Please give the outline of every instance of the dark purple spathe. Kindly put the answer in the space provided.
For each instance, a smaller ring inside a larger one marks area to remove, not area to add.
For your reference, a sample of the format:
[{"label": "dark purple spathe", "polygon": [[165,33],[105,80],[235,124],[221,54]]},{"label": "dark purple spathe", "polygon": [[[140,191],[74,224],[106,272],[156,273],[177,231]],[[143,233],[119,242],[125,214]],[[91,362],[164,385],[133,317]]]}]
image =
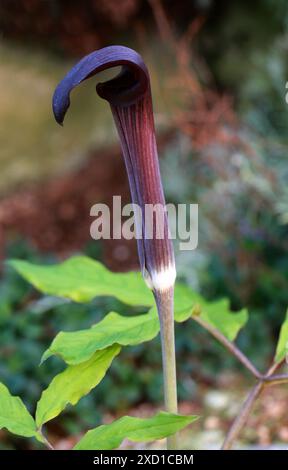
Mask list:
[{"label": "dark purple spathe", "polygon": [[142,226],[138,227],[138,232],[142,233],[142,240],[137,240],[141,269],[144,277],[149,286],[155,291],[168,289],[174,285],[175,277],[175,270],[173,248],[169,235],[167,216],[164,213],[164,238],[156,239],[156,229],[153,225],[152,240],[145,237],[146,224],[145,215],[145,204],[158,204],[164,207],[165,203],[161,181],[155,133],[149,73],[140,55],[133,50],[122,46],[111,46],[96,51],[88,55],[75,65],[57,87],[53,97],[53,110],[56,121],[61,125],[70,104],[70,91],[83,81],[103,70],[117,66],[122,66],[121,72],[114,78],[104,83],[100,83],[95,87],[99,96],[107,100],[110,104],[120,139],[129,181],[132,202],[141,207],[142,217]]}]

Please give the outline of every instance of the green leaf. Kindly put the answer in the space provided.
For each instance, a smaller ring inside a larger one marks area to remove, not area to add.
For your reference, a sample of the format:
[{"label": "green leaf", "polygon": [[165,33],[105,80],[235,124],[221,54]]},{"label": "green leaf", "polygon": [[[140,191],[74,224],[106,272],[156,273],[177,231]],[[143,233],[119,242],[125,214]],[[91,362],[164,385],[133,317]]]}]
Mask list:
[{"label": "green leaf", "polygon": [[[159,329],[159,322],[155,306],[148,312],[150,313],[129,317],[125,317],[113,312],[108,314],[104,319],[89,329],[73,332],[60,332],[56,337],[49,348],[44,354],[42,358],[42,362],[54,354],[60,356],[67,364],[78,364],[89,359],[95,352],[116,343],[122,346],[135,345],[152,339],[157,336]],[[175,297],[178,307],[175,312],[175,320],[181,322],[187,320],[191,315],[196,314],[200,315],[204,320],[227,336],[230,340],[234,340],[238,332],[243,326],[247,320],[247,313],[244,311],[237,313],[230,312],[228,301],[223,300],[209,304],[200,296],[192,291],[187,287],[179,284],[176,289]]]},{"label": "green leaf", "polygon": [[275,356],[274,361],[277,363],[282,361],[285,357],[288,351],[288,311],[287,309],[286,317],[281,327]]},{"label": "green leaf", "polygon": [[[150,306],[154,305],[154,300],[151,292],[146,286],[140,273],[113,273],[106,268],[100,263],[84,256],[77,256],[69,259],[60,264],[50,265],[36,265],[26,261],[20,260],[11,260],[7,263],[12,267],[23,277],[39,290],[46,294],[68,298],[75,301],[82,302],[90,302],[94,297],[103,295],[113,296],[125,303],[133,305],[141,305]],[[178,315],[178,321],[183,321],[189,317],[193,308],[193,304],[202,298],[186,286],[178,283],[175,290],[176,308]]]},{"label": "green leaf", "polygon": [[[92,300],[96,296],[105,295],[114,296],[124,303],[135,305],[155,306],[152,293],[147,287],[139,273],[112,273],[100,263],[84,256],[77,256],[57,265],[39,266],[20,260],[13,260],[9,262],[21,275],[41,291],[47,294],[60,296],[83,302]],[[208,323],[222,332],[228,339],[233,341],[249,317],[245,309],[236,313],[230,311],[229,303],[226,299],[214,302],[208,302],[200,295],[195,292],[189,287],[177,282],[175,289],[175,321],[180,322],[186,321],[191,315],[199,315]],[[124,343],[130,344],[128,338],[123,338]],[[57,350],[60,343],[57,336]],[[72,355],[75,359],[76,355],[71,351]],[[156,307],[152,307],[153,313]],[[146,341],[145,334],[143,341]],[[118,344],[122,344],[120,339]]]},{"label": "green leaf", "polygon": [[237,336],[239,332],[244,326],[248,319],[248,313],[246,309],[244,309],[238,312],[231,312],[229,305],[229,301],[226,299],[222,299],[216,302],[208,303],[203,307],[203,311],[201,312],[200,317],[205,321],[218,330],[231,341],[234,341]]},{"label": "green leaf", "polygon": [[125,438],[135,442],[145,442],[157,440],[174,434],[185,427],[190,424],[198,418],[197,416],[183,416],[164,412],[160,412],[151,418],[144,419],[126,416],[119,419],[110,424],[100,426],[87,432],[74,448],[76,450],[109,450],[117,448]]},{"label": "green leaf", "polygon": [[138,305],[149,306],[153,304],[153,297],[151,291],[146,287],[140,274],[135,272],[125,273],[113,273],[100,263],[85,256],[75,256],[59,264],[43,266],[34,264],[21,260],[11,260],[7,263],[13,267],[16,271],[40,291],[52,295],[68,298],[77,302],[88,302],[97,296],[114,296],[124,303],[131,305]]},{"label": "green leaf", "polygon": [[93,326],[89,329],[73,332],[60,332],[56,337],[47,351],[43,354],[42,362],[52,355],[55,354],[61,357],[67,364],[78,364],[89,359],[97,350],[101,350],[114,344],[118,344],[122,346],[132,345],[136,345],[154,338],[158,333],[160,328],[157,313],[152,309],[149,313],[136,316],[122,316],[113,312],[105,316],[103,320]]},{"label": "green leaf", "polygon": [[37,431],[36,425],[34,420],[20,398],[15,396],[11,395],[8,389],[4,384],[0,383],[0,429],[5,428],[12,433],[22,436],[27,437],[39,437]]},{"label": "green leaf", "polygon": [[63,372],[54,377],[47,389],[43,392],[37,405],[36,416],[36,423],[39,428],[46,422],[58,416],[68,403],[74,405],[102,380],[114,357],[119,353],[121,349],[119,345],[114,345],[106,349],[97,352],[87,361],[77,365],[68,366]]},{"label": "green leaf", "polygon": [[175,290],[175,313],[174,311],[175,321],[176,321],[181,323],[189,319],[193,314],[197,314],[201,312],[202,306],[206,304],[206,302],[203,297],[194,291],[188,286],[180,283],[176,283]]},{"label": "green leaf", "polygon": [[191,290],[188,286],[177,283],[175,290],[175,320],[178,322],[186,321],[190,316],[199,315],[204,321],[218,330],[231,341],[234,341],[240,331],[244,326],[248,319],[248,313],[246,309],[236,312],[231,312],[229,301],[226,299],[222,299],[218,301],[209,302],[200,295]]}]

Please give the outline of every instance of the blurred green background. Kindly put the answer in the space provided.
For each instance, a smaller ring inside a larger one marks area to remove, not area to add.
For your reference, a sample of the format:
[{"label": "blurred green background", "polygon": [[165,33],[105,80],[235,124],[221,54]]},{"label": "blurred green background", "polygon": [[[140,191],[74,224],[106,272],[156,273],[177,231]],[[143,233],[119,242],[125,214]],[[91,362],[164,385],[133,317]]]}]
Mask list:
[{"label": "blurred green background", "polygon": [[[55,86],[78,58],[100,47],[117,43],[133,47],[141,52],[150,69],[162,175],[167,202],[199,204],[199,247],[191,252],[176,252],[178,276],[209,299],[228,297],[234,309],[248,307],[250,314],[249,324],[238,340],[239,345],[258,367],[264,369],[274,353],[275,343],[288,303],[288,187],[286,83],[288,79],[288,5],[286,1],[259,0],[252,3],[247,0],[199,0],[182,2],[151,0],[86,0],[81,2],[60,0],[2,0],[0,6],[0,172],[0,231],[2,270],[0,289],[0,379],[33,410],[41,391],[62,366],[56,358],[38,368],[41,355],[58,331],[80,329],[90,325],[113,309],[114,299],[100,299],[87,306],[65,302],[52,298],[42,299],[32,288],[4,266],[6,257],[19,257],[40,262],[53,262],[80,251],[100,260],[114,270],[137,269],[137,257],[134,243],[122,241],[92,242],[89,235],[90,207],[97,202],[110,202],[114,193],[129,201],[129,190],[109,107],[95,93],[95,79],[90,80],[73,93],[72,105],[63,129],[56,125],[51,112],[51,99]],[[97,389],[47,428],[59,439],[70,433],[76,434],[100,422],[105,414],[123,414],[132,408],[140,411],[147,402],[157,407],[162,400],[160,343],[155,339],[148,348],[146,344],[125,351]],[[178,327],[176,332],[180,400],[194,411],[203,404],[203,397],[208,389],[218,390],[228,380],[240,394],[229,401],[240,401],[242,390],[249,386],[249,379],[237,363],[204,332],[193,325]],[[214,432],[213,424],[201,425],[211,437],[212,447],[231,418],[228,414]],[[0,433],[0,444],[3,448],[26,447],[25,442]],[[269,428],[270,441],[288,442],[288,423],[285,417],[281,435]],[[261,443],[263,422],[246,438],[248,442]],[[128,314],[134,312],[123,305],[116,310]]]}]

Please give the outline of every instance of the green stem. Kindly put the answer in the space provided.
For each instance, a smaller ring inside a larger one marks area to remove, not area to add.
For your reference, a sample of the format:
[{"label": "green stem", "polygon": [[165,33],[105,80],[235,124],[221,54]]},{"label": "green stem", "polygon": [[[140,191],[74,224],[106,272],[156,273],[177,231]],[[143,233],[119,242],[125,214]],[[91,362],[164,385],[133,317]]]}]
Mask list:
[{"label": "green stem", "polygon": [[[175,344],[174,321],[174,288],[163,291],[158,291],[154,293],[158,311],[160,323],[163,371],[164,387],[165,407],[167,412],[174,413],[178,413],[177,396],[176,364],[175,355]],[[177,434],[167,438],[167,448],[170,450],[177,449]]]},{"label": "green stem", "polygon": [[43,434],[42,431],[41,427],[39,430],[38,428],[38,432],[42,439],[42,443],[49,449],[47,450],[55,450],[51,443],[48,440]]}]

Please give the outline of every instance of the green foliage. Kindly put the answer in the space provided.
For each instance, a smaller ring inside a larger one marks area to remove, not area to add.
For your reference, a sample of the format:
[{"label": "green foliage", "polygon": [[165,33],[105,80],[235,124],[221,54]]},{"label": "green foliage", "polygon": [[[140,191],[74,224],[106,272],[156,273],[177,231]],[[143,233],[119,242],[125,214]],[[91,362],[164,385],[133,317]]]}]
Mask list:
[{"label": "green foliage", "polygon": [[54,378],[47,389],[43,393],[37,405],[36,416],[36,423],[39,428],[46,422],[59,415],[69,402],[74,405],[85,395],[101,381],[115,356],[120,352],[120,347],[115,345],[101,351],[97,352],[87,361],[80,364],[68,366],[65,370]]},{"label": "green foliage", "polygon": [[220,331],[231,341],[235,340],[239,332],[243,327],[246,323],[248,319],[248,313],[246,309],[244,309],[239,312],[235,313],[231,313],[228,299],[221,299],[223,300],[208,303],[207,301],[201,314],[201,318],[209,324],[213,326]]},{"label": "green foliage", "polygon": [[36,425],[34,420],[20,398],[11,395],[8,389],[4,384],[0,383],[0,429],[5,428],[12,433],[25,437],[34,437],[41,441],[42,441],[41,435],[37,431]]},{"label": "green foliage", "polygon": [[202,296],[194,291],[188,286],[177,282],[175,290],[175,320],[178,322],[182,322],[187,320],[194,315],[198,315],[207,323],[218,330],[231,341],[235,340],[239,332],[245,325],[248,319],[248,312],[244,309],[236,313],[231,311],[230,304],[227,299],[222,299],[214,302],[208,301]]},{"label": "green foliage", "polygon": [[60,332],[56,337],[47,351],[43,355],[42,362],[54,354],[59,355],[67,364],[78,364],[89,359],[96,352],[114,344],[118,344],[123,346],[132,345],[136,345],[154,338],[159,333],[159,320],[155,311],[151,310],[148,314],[126,317],[113,312],[109,313],[103,320],[93,326],[89,329],[75,332]]},{"label": "green foliage", "polygon": [[[44,389],[46,389],[54,376],[61,372],[63,366],[57,358],[53,358],[39,367],[39,360],[59,330],[72,330],[86,329],[103,318],[105,314],[113,310],[126,315],[135,315],[138,311],[143,313],[143,309],[129,307],[110,297],[99,297],[88,303],[82,304],[55,297],[43,297],[39,299],[33,288],[12,269],[6,267],[0,283],[1,302],[0,315],[0,373],[1,379],[15,395],[21,396],[30,411],[34,410],[35,404]],[[148,349],[145,343],[130,349],[122,350],[121,356],[112,365],[109,372],[97,387],[93,394],[86,395],[75,407],[69,407],[58,417],[57,428],[63,433],[80,433],[85,428],[90,428],[101,422],[102,415],[108,408],[111,413],[122,412],[142,401],[151,401],[154,405],[163,400],[161,385],[161,353],[158,339],[150,344]],[[9,255],[13,257],[29,258],[32,262],[51,263],[53,259],[51,256],[38,255],[25,244],[17,242],[9,246]],[[20,445],[12,435],[7,440],[7,446],[11,447]],[[25,442],[21,441],[20,446],[25,446]],[[139,369],[135,375],[135,367]]]},{"label": "green foliage", "polygon": [[153,305],[153,298],[151,292],[147,289],[143,289],[143,283],[139,273],[125,273],[120,275],[112,272],[99,262],[85,256],[75,256],[60,264],[47,266],[34,265],[25,261],[19,260],[12,260],[8,263],[13,267],[28,281],[41,291],[48,294],[71,299],[77,302],[86,302],[90,301],[97,296],[115,296],[124,303],[131,305]]},{"label": "green foliage", "polygon": [[[39,428],[48,421],[59,415],[69,403],[74,405],[102,380],[114,357],[119,354],[121,346],[139,346],[155,338],[159,331],[159,321],[151,293],[147,288],[140,274],[135,273],[125,274],[111,272],[100,263],[86,257],[78,256],[57,265],[42,266],[27,262],[14,260],[9,263],[17,272],[43,292],[87,303],[95,301],[94,297],[102,297],[109,294],[125,304],[123,312],[123,304],[115,304],[116,308],[91,327],[79,331],[59,333],[43,356],[42,362],[54,354],[60,357],[68,364],[66,369],[55,377],[43,393],[37,406],[36,415],[36,423]],[[247,322],[248,314],[246,310],[232,313],[228,300],[224,299],[210,302],[184,284],[178,283],[175,290],[175,319],[179,324],[193,317],[200,317],[203,321],[219,331],[231,341],[235,340],[239,332]],[[179,429],[185,426],[184,420],[180,422],[180,417],[173,417],[174,422],[165,427],[165,423],[157,425],[157,420],[168,419],[166,414],[160,414],[150,420],[143,420],[140,427],[138,418],[124,417],[110,425],[100,426],[88,432],[75,448],[80,449],[111,449],[117,447],[125,438],[142,441],[151,440],[173,434],[176,425],[180,425]],[[287,340],[287,318],[282,327],[276,354],[276,361],[283,359]],[[131,315],[123,314],[130,309],[129,304],[140,310]],[[83,282],[76,282],[79,277],[87,280],[88,286],[86,289]],[[56,297],[49,297],[51,303],[57,303]]]},{"label": "green foliage", "polygon": [[[112,273],[99,263],[85,257],[76,257],[57,265],[42,266],[22,261],[13,260],[10,264],[19,273],[43,292],[89,303],[96,297],[110,294],[127,305],[142,306],[137,315],[124,315],[120,308],[120,313],[110,312],[90,328],[73,332],[63,332],[59,333],[43,356],[43,361],[52,355],[59,355],[68,365],[64,371],[55,376],[48,387],[42,394],[36,409],[36,425],[20,400],[17,403],[23,406],[30,421],[30,432],[27,437],[35,436],[39,441],[44,438],[37,431],[36,426],[41,429],[42,425],[59,415],[69,403],[75,405],[96,386],[100,383],[115,356],[119,354],[121,346],[137,346],[156,337],[159,331],[159,323],[156,308],[153,304],[153,298],[140,275],[135,273],[129,275]],[[165,437],[184,427],[196,418],[161,413],[151,419],[143,420],[126,416],[109,425],[100,426],[88,432],[74,449],[112,449],[120,445],[124,438],[137,441],[147,441]],[[187,286],[177,283],[175,291],[175,320],[180,323],[197,316],[214,328],[222,332],[232,342],[249,318],[246,309],[234,314],[230,309],[229,303],[226,299],[210,302]],[[281,331],[275,360],[279,361],[284,357],[287,340],[287,316]],[[53,296],[45,300],[52,305],[61,301]],[[79,277],[88,281],[88,288],[81,282],[77,283]],[[10,424],[4,419],[4,426],[11,430]],[[68,291],[73,285],[72,294]]]},{"label": "green foliage", "polygon": [[[123,315],[120,308],[120,313],[110,312],[90,328],[74,332],[63,332],[59,333],[43,356],[43,361],[54,354],[60,356],[68,365],[64,371],[56,375],[39,400],[36,411],[36,423],[39,428],[48,421],[59,415],[69,403],[74,405],[102,380],[113,359],[120,351],[121,346],[135,346],[155,338],[159,331],[159,321],[151,292],[147,289],[141,276],[137,273],[123,274],[112,273],[100,263],[86,257],[77,256],[58,265],[41,266],[24,261],[13,260],[9,264],[20,274],[43,292],[87,303],[91,302],[95,296],[102,297],[109,294],[126,303],[128,311],[130,302],[134,307],[142,305],[138,315]],[[234,339],[247,320],[247,312],[231,313],[228,301],[208,302],[201,296],[183,284],[177,284],[175,291],[175,320],[180,323],[196,315],[201,316],[203,320],[218,329],[230,339]],[[108,449],[118,445],[125,436],[135,440],[138,435],[140,440],[147,440],[157,438],[150,428],[150,433],[137,434],[133,422],[133,418],[125,417],[123,421],[124,428],[118,436],[112,429],[113,440],[106,443]],[[109,434],[109,427],[102,426],[85,435],[79,446],[95,446],[93,441],[102,430]],[[57,297],[45,298],[49,305],[57,304]],[[143,312],[147,307],[151,307],[147,314]],[[122,422],[115,422],[116,430]],[[156,418],[163,419],[164,414]],[[169,425],[165,432],[169,432]]]},{"label": "green foliage", "polygon": [[117,448],[125,438],[135,442],[147,442],[163,438],[172,435],[182,429],[196,420],[197,416],[186,416],[171,414],[164,412],[160,412],[151,418],[144,419],[127,416],[121,418],[108,425],[103,425],[87,432],[74,448],[76,450],[108,450]]},{"label": "green foliage", "polygon": [[178,282],[175,287],[175,313],[174,311],[176,321],[181,323],[189,319],[192,314],[200,314],[202,310],[203,305],[205,305],[205,300],[198,293],[194,291],[188,286]]},{"label": "green foliage", "polygon": [[[101,380],[114,357],[119,353],[121,347],[113,346],[97,353],[88,361],[80,365],[68,366],[65,371],[54,378],[47,390],[44,391],[37,406],[36,415],[36,423],[19,397],[12,396],[6,386],[0,383],[0,429],[4,427],[12,433],[25,437],[34,437],[40,442],[45,443],[42,435],[37,429],[36,424],[41,429],[42,425],[59,414],[65,407],[67,403],[74,404]],[[198,416],[185,416],[163,412],[159,412],[155,417],[144,419],[125,416],[108,425],[103,425],[87,432],[74,448],[78,450],[102,450],[115,449],[126,438],[136,442],[146,442],[164,438],[173,434],[187,426],[196,420]]]},{"label": "green foliage", "polygon": [[[79,299],[87,301],[93,299],[95,295],[101,295],[109,293],[122,301],[138,304],[140,302],[150,306],[154,303],[152,296],[139,273],[121,274],[112,273],[99,263],[85,257],[75,257],[58,265],[41,266],[26,262],[14,260],[10,262],[11,266],[43,292],[58,295],[65,295],[69,298]],[[52,354],[60,355],[68,364],[75,364],[87,360],[96,351],[116,343],[123,345],[136,345],[153,338],[157,335],[159,328],[155,306],[147,314],[131,317],[126,317],[113,312],[91,328],[76,332],[63,332],[59,333],[48,350],[43,357],[43,361]],[[200,295],[187,286],[177,282],[175,293],[175,321],[180,322],[186,321],[192,315],[200,315],[204,321],[220,331],[230,340],[234,340],[241,329],[246,323],[248,316],[246,310],[236,313],[231,312],[228,300],[208,302]],[[89,279],[89,289],[77,281],[79,276],[83,279]],[[136,298],[131,296],[131,291],[137,292]],[[100,279],[100,288],[96,283]],[[72,287],[72,294],[68,291]]]},{"label": "green foliage", "polygon": [[275,362],[281,362],[285,357],[288,351],[288,311],[287,309],[286,317],[281,327],[281,328],[278,341],[277,346],[275,357]]},{"label": "green foliage", "polygon": [[[58,295],[79,301],[86,302],[98,295],[110,295],[127,304],[152,306],[154,302],[151,292],[146,287],[140,273],[113,273],[106,268],[102,264],[87,257],[77,256],[57,265],[43,266],[35,265],[26,261],[13,260],[8,263],[20,274],[42,292],[54,295]],[[245,311],[235,314],[230,311],[228,301],[224,300],[210,304],[201,296],[185,285],[177,284],[175,291],[175,320],[182,323],[194,314],[202,315],[206,322],[217,328],[230,339],[234,339],[247,320],[247,315]],[[135,344],[127,336],[123,326],[119,333],[120,339],[120,344]],[[97,334],[99,324],[96,331],[82,333],[75,340],[86,338],[92,334]],[[150,317],[153,322],[152,330],[157,334],[153,310]],[[139,332],[145,338],[146,330]],[[62,337],[56,339],[58,346]],[[115,330],[113,334],[118,334],[115,323]],[[125,320],[118,318],[121,322],[125,324]],[[103,325],[107,329],[107,320]],[[113,327],[111,324],[110,333]],[[100,327],[100,332],[103,324]]]}]

